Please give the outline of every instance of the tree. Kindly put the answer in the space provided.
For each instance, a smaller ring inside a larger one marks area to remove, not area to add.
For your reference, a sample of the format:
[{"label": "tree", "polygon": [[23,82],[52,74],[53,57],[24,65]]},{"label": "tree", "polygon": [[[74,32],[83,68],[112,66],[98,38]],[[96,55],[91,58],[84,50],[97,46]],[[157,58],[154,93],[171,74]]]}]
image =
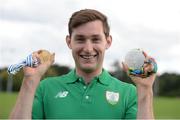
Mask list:
[{"label": "tree", "polygon": [[160,87],[159,94],[162,96],[171,96],[175,97],[176,96],[180,97],[180,76],[179,74],[171,73],[172,74],[168,73],[166,73],[162,74],[159,78],[159,83]]}]

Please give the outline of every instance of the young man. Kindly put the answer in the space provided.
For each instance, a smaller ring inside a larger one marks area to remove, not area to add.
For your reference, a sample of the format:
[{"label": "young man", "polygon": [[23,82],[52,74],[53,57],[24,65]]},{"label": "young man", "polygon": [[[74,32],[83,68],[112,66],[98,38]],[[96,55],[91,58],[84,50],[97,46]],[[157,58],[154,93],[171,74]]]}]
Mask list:
[{"label": "young man", "polygon": [[[66,75],[48,78],[40,82],[41,78],[47,70],[53,63],[54,59],[54,53],[47,62],[40,64],[37,68],[24,67],[24,77],[20,92],[14,109],[11,114],[10,118],[60,118],[64,118],[75,119],[79,118],[112,119],[125,119],[146,118],[153,119],[153,104],[152,106],[153,99],[152,86],[155,78],[154,74],[146,78],[131,76],[132,80],[135,82],[137,89],[132,85],[127,83],[122,82],[111,76],[107,71],[103,69],[103,63],[105,51],[111,46],[112,38],[109,33],[110,31],[106,16],[98,11],[90,9],[86,9],[75,12],[71,17],[69,23],[69,34],[66,38],[67,45],[71,49],[76,68]],[[145,66],[145,71],[151,70],[151,65]],[[35,52],[34,56],[38,57],[37,52]],[[125,64],[123,68],[127,68]]]}]

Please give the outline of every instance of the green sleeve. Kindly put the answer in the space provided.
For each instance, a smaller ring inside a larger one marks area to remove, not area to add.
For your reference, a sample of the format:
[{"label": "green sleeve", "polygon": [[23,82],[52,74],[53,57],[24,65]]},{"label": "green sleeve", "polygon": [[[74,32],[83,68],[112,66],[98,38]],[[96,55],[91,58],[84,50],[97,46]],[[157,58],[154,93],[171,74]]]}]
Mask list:
[{"label": "green sleeve", "polygon": [[33,105],[32,110],[32,118],[34,119],[38,119],[36,118],[40,119],[44,118],[44,114],[43,110],[44,112],[43,107],[43,97],[41,85],[39,85],[36,91],[36,93],[34,97]]},{"label": "green sleeve", "polygon": [[127,98],[127,105],[126,110],[125,119],[136,119],[137,115],[137,94],[136,87],[132,85],[129,91]]}]

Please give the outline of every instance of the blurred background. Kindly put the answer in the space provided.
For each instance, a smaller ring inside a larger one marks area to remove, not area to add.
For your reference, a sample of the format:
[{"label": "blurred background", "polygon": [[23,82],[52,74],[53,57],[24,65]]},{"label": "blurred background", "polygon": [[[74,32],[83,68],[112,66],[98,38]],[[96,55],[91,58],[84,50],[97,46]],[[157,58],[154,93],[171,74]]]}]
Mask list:
[{"label": "blurred background", "polygon": [[44,77],[60,75],[67,73],[74,68],[74,63],[71,54],[71,52],[66,45],[65,38],[68,33],[68,27],[67,27],[69,19],[72,13],[78,10],[87,8],[96,9],[107,15],[110,25],[113,42],[111,48],[107,50],[104,63],[104,68],[108,70],[112,75],[123,81],[131,83],[131,81],[121,69],[120,64],[124,59],[125,54],[132,48],[140,48],[147,52],[151,56],[155,58],[158,64],[158,74],[154,86],[154,105],[155,117],[161,119],[174,119],[172,118],[180,119],[180,55],[178,51],[180,51],[180,1],[176,0],[153,0],[149,1],[145,0],[127,0],[125,1],[109,0],[35,0],[0,0],[0,119],[7,118],[15,102],[21,85],[23,73],[21,71],[14,76],[9,76],[6,71],[8,66],[19,62],[32,52],[41,49],[45,49],[56,53],[55,63],[48,71]]}]

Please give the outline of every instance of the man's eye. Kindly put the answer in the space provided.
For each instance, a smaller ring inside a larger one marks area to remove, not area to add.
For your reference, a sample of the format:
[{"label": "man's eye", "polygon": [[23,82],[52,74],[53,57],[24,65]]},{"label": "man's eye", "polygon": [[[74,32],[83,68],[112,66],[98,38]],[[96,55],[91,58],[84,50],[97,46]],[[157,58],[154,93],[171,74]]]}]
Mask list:
[{"label": "man's eye", "polygon": [[102,40],[99,38],[93,38],[92,41],[96,43],[100,42]]},{"label": "man's eye", "polygon": [[77,38],[76,41],[79,42],[84,42],[86,40],[82,38]]}]

